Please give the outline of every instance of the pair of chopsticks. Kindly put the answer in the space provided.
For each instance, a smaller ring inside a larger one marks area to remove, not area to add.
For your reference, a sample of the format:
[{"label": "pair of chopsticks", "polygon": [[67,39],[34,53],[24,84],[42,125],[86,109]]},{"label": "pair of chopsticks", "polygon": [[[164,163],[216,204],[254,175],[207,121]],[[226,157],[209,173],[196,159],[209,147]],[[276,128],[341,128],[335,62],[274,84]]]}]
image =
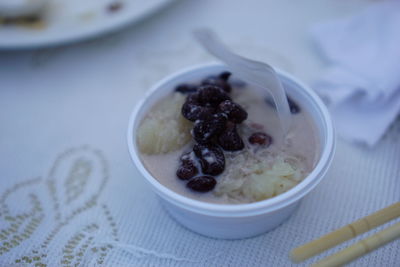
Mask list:
[{"label": "pair of chopsticks", "polygon": [[[296,248],[291,251],[290,256],[293,262],[301,262],[341,243],[351,239],[376,227],[394,219],[400,217],[400,202],[397,202],[389,206],[330,233],[306,244]],[[391,226],[338,252],[325,258],[313,265],[314,266],[340,266],[350,262],[400,237],[400,222],[399,222]]]}]

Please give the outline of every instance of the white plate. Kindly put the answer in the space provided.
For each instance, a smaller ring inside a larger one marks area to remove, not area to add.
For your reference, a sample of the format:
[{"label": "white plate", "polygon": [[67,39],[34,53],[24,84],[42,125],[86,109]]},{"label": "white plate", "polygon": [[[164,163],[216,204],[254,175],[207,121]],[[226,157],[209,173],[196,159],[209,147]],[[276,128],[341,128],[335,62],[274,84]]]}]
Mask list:
[{"label": "white plate", "polygon": [[[132,23],[152,14],[159,9],[163,7],[173,0],[67,0],[50,0],[51,2],[45,14],[44,24],[44,28],[29,28],[21,26],[0,25],[0,49],[12,49],[33,48],[60,44],[72,42],[99,35],[119,28],[129,23]],[[112,12],[108,8],[111,3],[121,3],[121,8]]]}]

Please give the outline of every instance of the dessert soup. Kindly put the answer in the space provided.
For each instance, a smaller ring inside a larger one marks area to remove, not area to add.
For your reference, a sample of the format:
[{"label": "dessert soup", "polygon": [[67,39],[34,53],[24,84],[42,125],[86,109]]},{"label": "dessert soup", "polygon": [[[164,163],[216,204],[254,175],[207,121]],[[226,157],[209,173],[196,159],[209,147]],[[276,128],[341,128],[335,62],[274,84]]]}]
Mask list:
[{"label": "dessert soup", "polygon": [[295,99],[288,98],[292,119],[290,131],[284,137],[273,101],[268,92],[232,78],[229,72],[223,72],[211,77],[201,77],[196,81],[188,81],[184,84],[179,84],[174,88],[164,88],[172,92],[148,109],[139,127],[136,141],[140,152],[140,157],[146,169],[164,186],[184,196],[201,201],[223,204],[237,204],[254,202],[274,197],[291,189],[303,180],[313,169],[319,158],[319,142],[316,128],[306,109],[300,106]]}]

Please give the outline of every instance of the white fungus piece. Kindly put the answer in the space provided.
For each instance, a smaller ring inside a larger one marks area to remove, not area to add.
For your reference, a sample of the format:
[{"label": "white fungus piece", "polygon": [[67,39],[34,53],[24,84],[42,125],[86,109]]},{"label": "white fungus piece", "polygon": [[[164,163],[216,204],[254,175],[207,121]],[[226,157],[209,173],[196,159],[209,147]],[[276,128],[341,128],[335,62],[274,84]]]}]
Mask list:
[{"label": "white fungus piece", "polygon": [[214,191],[215,195],[224,197],[233,203],[237,202],[248,203],[262,200],[270,198],[285,192],[297,185],[305,177],[305,164],[301,158],[291,157],[286,157],[283,154],[278,156],[270,154],[266,150],[259,153],[244,152],[228,159],[229,170],[218,178],[218,183]]},{"label": "white fungus piece", "polygon": [[158,102],[146,116],[143,120],[138,130],[137,142],[140,150],[142,153],[150,155],[157,154],[162,154],[177,150],[181,148],[191,140],[191,136],[190,131],[192,127],[192,123],[184,118],[181,114],[181,108],[186,98],[185,96],[179,93],[175,93]]}]

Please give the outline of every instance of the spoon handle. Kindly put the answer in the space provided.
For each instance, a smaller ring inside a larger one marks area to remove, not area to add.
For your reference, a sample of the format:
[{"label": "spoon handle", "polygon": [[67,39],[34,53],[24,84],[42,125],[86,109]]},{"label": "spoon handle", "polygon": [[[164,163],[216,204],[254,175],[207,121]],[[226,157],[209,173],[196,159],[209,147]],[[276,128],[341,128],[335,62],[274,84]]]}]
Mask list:
[{"label": "spoon handle", "polygon": [[275,102],[280,120],[284,136],[288,133],[291,123],[291,115],[286,95],[283,87],[274,69],[270,65],[245,58],[235,54],[223,45],[214,32],[208,29],[199,29],[194,31],[194,34],[198,41],[213,55],[222,61],[237,75],[244,80],[249,83],[268,90],[271,94]]}]

